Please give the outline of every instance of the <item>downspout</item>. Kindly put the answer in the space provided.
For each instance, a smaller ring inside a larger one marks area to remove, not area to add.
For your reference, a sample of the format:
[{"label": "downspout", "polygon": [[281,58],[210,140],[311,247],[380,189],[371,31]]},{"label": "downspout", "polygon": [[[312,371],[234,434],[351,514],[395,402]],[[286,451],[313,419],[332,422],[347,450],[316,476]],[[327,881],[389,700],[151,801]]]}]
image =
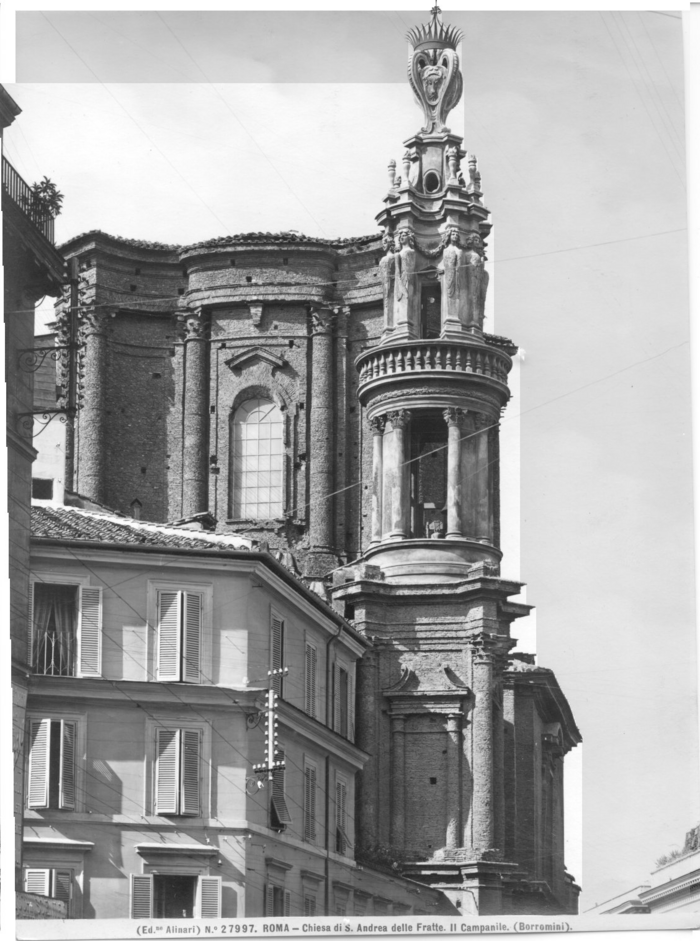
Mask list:
[{"label": "downspout", "polygon": [[[329,915],[330,889],[330,836],[329,832],[330,816],[330,761],[328,753],[325,758],[325,875],[324,898],[324,914]],[[327,642],[326,651],[326,694],[325,721],[326,727],[330,729],[332,676],[330,654],[331,644],[339,639],[342,633],[343,626],[340,622],[338,633],[331,636]]]}]

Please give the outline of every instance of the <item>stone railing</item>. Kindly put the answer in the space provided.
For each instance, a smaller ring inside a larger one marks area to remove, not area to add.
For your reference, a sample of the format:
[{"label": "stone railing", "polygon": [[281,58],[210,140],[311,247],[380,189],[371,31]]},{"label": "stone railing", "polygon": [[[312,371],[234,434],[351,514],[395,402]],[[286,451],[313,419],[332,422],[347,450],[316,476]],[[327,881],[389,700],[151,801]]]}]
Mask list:
[{"label": "stone railing", "polygon": [[68,915],[68,903],[63,900],[22,892],[16,892],[16,919],[66,919]]},{"label": "stone railing", "polygon": [[356,365],[360,373],[360,385],[382,378],[400,374],[428,372],[463,373],[483,376],[505,384],[510,366],[510,360],[506,353],[480,345],[446,340],[431,340],[427,341],[412,341],[402,344],[379,346],[365,352],[356,358]]}]

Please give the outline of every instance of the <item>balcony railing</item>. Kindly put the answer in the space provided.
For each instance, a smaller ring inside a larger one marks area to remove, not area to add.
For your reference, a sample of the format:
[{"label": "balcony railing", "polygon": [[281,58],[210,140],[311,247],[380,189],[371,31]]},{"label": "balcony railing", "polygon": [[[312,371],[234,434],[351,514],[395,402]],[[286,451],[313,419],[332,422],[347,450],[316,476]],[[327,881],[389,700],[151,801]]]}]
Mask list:
[{"label": "balcony railing", "polygon": [[484,376],[506,384],[511,360],[507,355],[491,348],[452,342],[448,340],[410,341],[404,344],[393,346],[376,347],[362,354],[357,360],[357,367],[360,372],[360,385],[382,378],[403,373],[440,372],[465,373]]},{"label": "balcony railing", "polygon": [[2,157],[2,191],[21,211],[25,216],[45,237],[48,241],[54,244],[54,218],[46,212],[45,208],[38,204],[36,195],[31,188],[17,172],[7,159]]},{"label": "balcony railing", "polygon": [[74,676],[75,652],[75,633],[71,631],[39,631],[34,633],[34,672],[41,675]]}]

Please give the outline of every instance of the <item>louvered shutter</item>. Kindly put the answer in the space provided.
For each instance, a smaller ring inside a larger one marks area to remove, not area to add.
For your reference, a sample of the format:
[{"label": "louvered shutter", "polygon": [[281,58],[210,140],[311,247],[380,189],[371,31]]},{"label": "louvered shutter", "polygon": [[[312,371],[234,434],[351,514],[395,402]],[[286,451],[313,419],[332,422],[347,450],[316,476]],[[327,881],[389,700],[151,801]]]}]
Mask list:
[{"label": "louvered shutter", "polygon": [[316,912],[316,899],[311,896],[304,896],[304,916],[315,916]]},{"label": "louvered shutter", "polygon": [[342,854],[345,854],[347,844],[346,827],[346,785],[344,781],[336,780],[336,817],[337,839],[337,851]]},{"label": "louvered shutter", "polygon": [[353,668],[348,674],[348,738],[353,742],[355,738],[355,672]]},{"label": "louvered shutter", "polygon": [[28,773],[27,804],[29,808],[48,808],[49,784],[50,721],[46,719],[31,719],[30,724],[30,739]]},{"label": "louvered shutter", "polygon": [[265,889],[265,915],[268,916],[274,915],[274,886],[268,884]]},{"label": "louvered shutter", "polygon": [[198,816],[200,812],[200,800],[199,796],[200,786],[199,778],[200,774],[200,733],[196,730],[181,730],[181,794],[180,813],[184,815],[191,815]]},{"label": "louvered shutter", "polygon": [[[284,624],[283,620],[273,614],[271,618],[271,663],[270,670],[282,669],[284,658]],[[271,688],[281,697],[283,688],[282,676],[272,678]]]},{"label": "louvered shutter", "polygon": [[159,681],[179,681],[181,677],[181,625],[182,593],[177,591],[159,591],[158,596],[158,632],[157,677]]},{"label": "louvered shutter", "polygon": [[[273,808],[279,824],[283,826],[292,822],[286,803],[285,796],[285,767],[273,771],[272,793],[271,798]],[[277,753],[277,760],[284,761],[285,757],[284,751],[279,749]]]},{"label": "louvered shutter", "polygon": [[131,874],[131,918],[143,919],[152,917],[153,890],[153,877],[150,875],[139,875]]},{"label": "louvered shutter", "polygon": [[24,874],[24,882],[25,892],[43,896],[49,896],[50,892],[50,882],[51,870],[47,869],[25,869]]},{"label": "louvered shutter", "polygon": [[316,683],[317,661],[317,652],[314,646],[307,644],[305,654],[305,711],[312,717],[316,717]]},{"label": "louvered shutter", "polygon": [[61,719],[61,740],[60,763],[59,796],[59,805],[60,809],[75,810],[75,759],[76,737],[76,723]]},{"label": "louvered shutter", "polygon": [[34,590],[35,582],[31,581],[29,586],[28,597],[28,611],[27,634],[27,662],[33,671],[34,649],[34,625],[33,621],[34,601]]},{"label": "louvered shutter", "polygon": [[68,913],[70,916],[70,905],[72,898],[72,871],[58,869],[53,871],[53,882],[51,896],[66,902],[68,906]]},{"label": "louvered shutter", "polygon": [[202,617],[202,597],[198,594],[186,592],[184,596],[184,637],[183,642],[184,652],[183,679],[189,682],[200,683],[201,643]]},{"label": "louvered shutter", "polygon": [[201,876],[199,879],[199,917],[204,918],[217,918],[221,917],[221,887],[222,881],[221,877]]},{"label": "louvered shutter", "polygon": [[340,733],[341,713],[340,677],[340,669],[337,663],[334,663],[333,668],[333,730]]},{"label": "louvered shutter", "polygon": [[284,909],[284,917],[290,917],[291,911],[291,890],[284,890],[284,903],[283,901]]},{"label": "louvered shutter", "polygon": [[157,729],[156,792],[156,814],[178,814],[178,797],[180,772],[179,765],[179,746],[180,736],[178,730]]},{"label": "louvered shutter", "polygon": [[93,676],[101,676],[102,588],[80,586],[80,593],[78,639],[78,655],[79,675],[84,677]]},{"label": "louvered shutter", "polygon": [[308,765],[305,769],[304,808],[304,839],[313,842],[316,838],[316,769]]}]

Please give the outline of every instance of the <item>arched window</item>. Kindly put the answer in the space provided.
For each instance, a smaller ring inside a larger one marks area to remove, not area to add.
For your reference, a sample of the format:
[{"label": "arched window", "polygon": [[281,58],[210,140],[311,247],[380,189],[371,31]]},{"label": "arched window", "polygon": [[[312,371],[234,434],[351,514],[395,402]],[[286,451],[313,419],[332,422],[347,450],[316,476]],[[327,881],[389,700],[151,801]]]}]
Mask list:
[{"label": "arched window", "polygon": [[232,436],[232,461],[233,517],[237,519],[270,519],[283,517],[283,416],[278,406],[272,401],[262,398],[246,400],[236,411],[233,419]]}]

